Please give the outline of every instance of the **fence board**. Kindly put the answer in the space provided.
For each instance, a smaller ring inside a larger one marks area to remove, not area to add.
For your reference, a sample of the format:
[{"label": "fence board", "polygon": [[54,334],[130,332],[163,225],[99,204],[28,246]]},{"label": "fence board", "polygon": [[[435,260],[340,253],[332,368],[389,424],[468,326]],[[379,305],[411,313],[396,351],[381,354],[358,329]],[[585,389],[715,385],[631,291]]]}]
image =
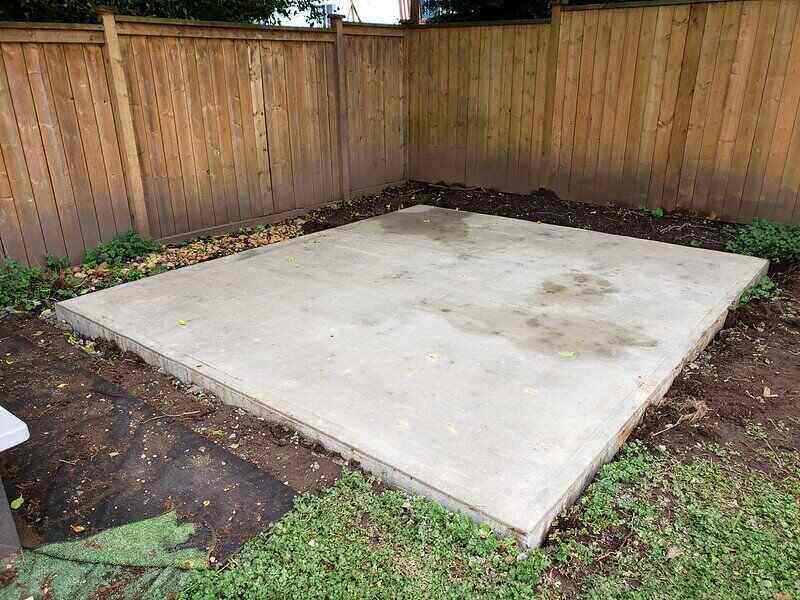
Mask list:
[{"label": "fence board", "polygon": [[[43,49],[39,44],[25,44],[24,51],[29,80],[36,110],[38,124],[46,156],[61,226],[67,256],[73,261],[78,261],[83,257],[84,251],[83,241],[63,144]],[[0,195],[7,196],[1,188]]]}]

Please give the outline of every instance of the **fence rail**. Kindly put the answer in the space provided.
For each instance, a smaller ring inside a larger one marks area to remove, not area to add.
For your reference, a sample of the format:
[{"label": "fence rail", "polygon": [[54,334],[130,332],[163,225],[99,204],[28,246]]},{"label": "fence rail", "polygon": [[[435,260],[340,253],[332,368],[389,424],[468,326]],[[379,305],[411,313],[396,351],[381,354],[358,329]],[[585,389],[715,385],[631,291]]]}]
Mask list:
[{"label": "fence rail", "polygon": [[800,0],[667,1],[603,6],[554,6],[552,20],[397,27],[355,26],[336,21],[330,29],[278,28],[104,16],[102,25],[0,23],[0,257],[37,265],[49,254],[79,261],[86,250],[131,228],[167,241],[298,215],[309,208],[411,179],[469,184],[522,193],[544,186],[567,198],[683,210],[744,222],[756,217],[800,222]]}]

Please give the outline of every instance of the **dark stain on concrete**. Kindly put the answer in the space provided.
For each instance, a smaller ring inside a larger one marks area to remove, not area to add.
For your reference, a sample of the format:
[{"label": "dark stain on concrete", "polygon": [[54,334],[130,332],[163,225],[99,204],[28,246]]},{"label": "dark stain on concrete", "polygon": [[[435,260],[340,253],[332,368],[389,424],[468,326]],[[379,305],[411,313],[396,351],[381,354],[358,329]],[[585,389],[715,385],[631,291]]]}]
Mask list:
[{"label": "dark stain on concrete", "polygon": [[466,221],[468,217],[466,213],[458,211],[442,211],[430,209],[425,211],[399,212],[392,213],[383,217],[379,221],[384,232],[390,234],[428,238],[435,241],[445,243],[463,241],[469,239],[470,229]]},{"label": "dark stain on concrete", "polygon": [[640,327],[630,327],[607,321],[579,315],[553,314],[545,312],[524,310],[517,307],[481,306],[466,304],[461,306],[451,305],[434,307],[430,305],[420,305],[421,309],[438,315],[447,320],[452,326],[465,333],[491,338],[499,336],[521,349],[558,357],[560,353],[575,353],[576,358],[583,356],[608,359],[614,359],[631,350],[655,348],[659,342],[642,331]]},{"label": "dark stain on concrete", "polygon": [[564,273],[553,278],[544,281],[532,299],[534,305],[554,305],[571,303],[584,304],[591,304],[602,300],[606,297],[617,293],[618,289],[608,280],[591,274],[578,271]]}]

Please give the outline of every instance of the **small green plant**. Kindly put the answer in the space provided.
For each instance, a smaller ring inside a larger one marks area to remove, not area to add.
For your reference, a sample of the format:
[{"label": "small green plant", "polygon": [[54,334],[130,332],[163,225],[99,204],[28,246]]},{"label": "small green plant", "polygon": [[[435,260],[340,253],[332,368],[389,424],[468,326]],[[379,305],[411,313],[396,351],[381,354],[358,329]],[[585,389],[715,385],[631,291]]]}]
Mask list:
[{"label": "small green plant", "polygon": [[73,297],[78,294],[82,282],[71,275],[67,267],[66,260],[48,257],[45,267],[26,267],[14,261],[6,261],[0,265],[0,308],[22,308],[26,310],[33,310],[44,304]]},{"label": "small green plant", "polygon": [[665,210],[661,207],[649,208],[645,206],[641,206],[640,209],[643,212],[654,218],[662,218],[665,214]]},{"label": "small green plant", "polygon": [[746,305],[753,301],[759,301],[772,299],[778,292],[778,285],[768,276],[763,276],[759,281],[745,290],[742,294],[738,302],[740,306]]},{"label": "small green plant", "polygon": [[766,220],[756,220],[746,226],[737,228],[729,227],[727,231],[731,238],[726,245],[726,249],[731,252],[764,258],[776,263],[786,263],[800,261],[800,226],[784,224]]},{"label": "small green plant", "polygon": [[86,267],[93,268],[103,263],[112,266],[121,266],[125,263],[159,249],[159,245],[152,241],[141,237],[133,231],[128,232],[87,252],[84,261]]}]

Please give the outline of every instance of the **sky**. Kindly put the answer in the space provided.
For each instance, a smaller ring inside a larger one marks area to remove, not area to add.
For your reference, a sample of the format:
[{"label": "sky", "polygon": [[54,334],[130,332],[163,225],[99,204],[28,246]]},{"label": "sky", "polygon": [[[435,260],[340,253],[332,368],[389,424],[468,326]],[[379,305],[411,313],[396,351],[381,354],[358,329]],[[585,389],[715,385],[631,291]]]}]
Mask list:
[{"label": "sky", "polygon": [[[347,20],[356,20],[351,10],[351,4],[354,4],[361,22],[370,23],[384,23],[397,24],[400,19],[400,0],[321,0],[319,4],[327,4],[336,6],[334,12],[344,14]],[[308,26],[306,15],[298,15],[293,18],[281,22],[282,25],[303,26]],[[408,0],[403,0],[403,4],[407,13]],[[403,14],[403,18],[407,18],[407,14]]]}]

